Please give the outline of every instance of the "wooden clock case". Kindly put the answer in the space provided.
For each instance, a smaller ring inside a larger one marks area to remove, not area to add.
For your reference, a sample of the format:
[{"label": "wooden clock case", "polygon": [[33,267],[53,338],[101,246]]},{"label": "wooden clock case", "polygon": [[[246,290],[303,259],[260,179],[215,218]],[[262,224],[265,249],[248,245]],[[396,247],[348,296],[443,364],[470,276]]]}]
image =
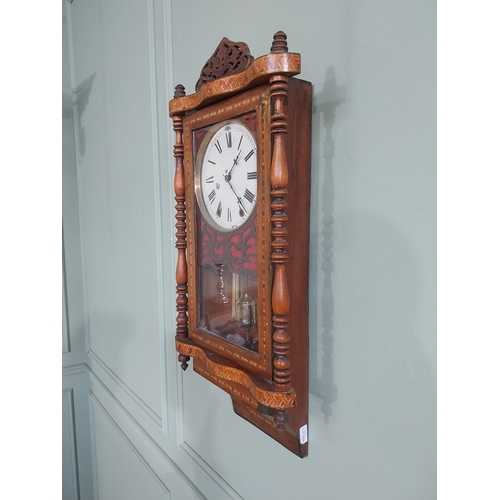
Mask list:
[{"label": "wooden clock case", "polygon": [[[192,357],[195,371],[231,395],[235,412],[268,434],[298,456],[305,457],[308,452],[308,275],[312,85],[293,76],[300,73],[300,54],[288,52],[285,33],[277,32],[270,53],[254,60],[245,44],[223,39],[203,69],[194,94],[186,95],[182,85],[178,85],[169,107],[176,136],[174,155],[176,162],[174,183],[176,206],[176,245],[178,252],[176,275],[177,309],[176,347],[183,370]],[[258,199],[256,209],[257,271],[259,288],[258,307],[258,352],[252,352],[211,334],[198,326],[200,283],[197,254],[200,250],[196,226],[199,215],[194,187],[197,146],[193,134],[199,129],[255,112],[258,159]]]}]

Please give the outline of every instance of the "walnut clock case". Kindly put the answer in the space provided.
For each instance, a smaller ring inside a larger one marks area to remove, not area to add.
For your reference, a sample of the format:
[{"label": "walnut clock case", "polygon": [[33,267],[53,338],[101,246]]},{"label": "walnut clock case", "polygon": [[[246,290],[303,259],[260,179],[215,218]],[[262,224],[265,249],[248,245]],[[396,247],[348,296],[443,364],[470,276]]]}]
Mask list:
[{"label": "walnut clock case", "polygon": [[182,84],[177,86],[169,107],[175,133],[174,155],[176,162],[174,183],[176,204],[177,290],[177,313],[176,348],[184,371],[192,357],[194,371],[230,394],[235,412],[272,437],[298,456],[305,457],[308,452],[308,279],[311,123],[312,84],[293,77],[300,73],[300,54],[288,52],[285,33],[277,32],[274,37],[270,53],[254,60],[246,44],[223,39],[203,68],[194,94],[186,95]]}]

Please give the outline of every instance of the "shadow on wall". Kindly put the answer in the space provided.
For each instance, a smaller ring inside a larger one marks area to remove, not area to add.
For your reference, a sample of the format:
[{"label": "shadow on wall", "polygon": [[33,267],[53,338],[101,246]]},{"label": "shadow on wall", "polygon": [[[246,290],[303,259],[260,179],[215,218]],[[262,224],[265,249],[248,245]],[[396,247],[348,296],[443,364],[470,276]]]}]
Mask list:
[{"label": "shadow on wall", "polygon": [[[321,260],[321,276],[317,276],[317,282],[312,284],[310,291],[310,310],[314,312],[313,308],[317,303],[321,303],[321,326],[311,323],[310,334],[310,366],[309,381],[310,393],[320,398],[323,402],[321,409],[324,415],[325,423],[328,423],[332,412],[331,405],[337,398],[337,388],[334,383],[333,372],[334,309],[333,300],[332,275],[334,269],[333,260],[334,185],[333,168],[333,160],[335,153],[335,142],[333,138],[333,126],[335,122],[335,113],[338,106],[345,102],[345,85],[337,86],[334,67],[330,66],[326,69],[323,89],[313,97],[313,139],[320,136],[319,132],[323,126],[326,135],[323,146],[324,170],[323,179],[320,179],[320,168],[313,168],[312,181],[313,201],[315,191],[319,194],[318,202],[321,207],[321,214],[318,207],[318,219],[321,215],[321,233],[316,240],[318,244],[316,248],[311,243],[311,255],[316,250],[317,258]],[[312,164],[321,165],[319,159],[314,160],[314,151],[319,151],[319,145],[313,145],[313,153]],[[320,288],[321,277],[323,281],[321,289],[321,298],[318,302],[317,292]],[[322,350],[320,367],[318,362],[320,348]],[[311,273],[315,267],[311,264]],[[311,261],[315,260],[313,254]]]},{"label": "shadow on wall", "polygon": [[81,127],[81,119],[84,111],[89,101],[89,97],[96,74],[95,72],[74,89],[72,89],[72,95],[73,103],[76,104],[78,112],[77,115],[78,139],[80,156],[83,157],[85,153],[86,146],[85,135],[85,127]]},{"label": "shadow on wall", "polygon": [[[420,465],[429,482],[435,482],[435,445],[436,381],[433,338],[435,330],[435,316],[429,317],[431,296],[428,286],[432,263],[416,253],[412,243],[412,221],[395,217],[393,221],[372,211],[359,210],[349,198],[349,192],[364,171],[378,165],[357,165],[355,159],[345,160],[342,150],[336,149],[332,131],[337,106],[345,102],[345,86],[337,86],[333,67],[328,67],[322,91],[314,97],[313,125],[313,165],[311,218],[310,357],[310,394],[320,400],[323,419],[327,425],[338,416],[348,423],[352,438],[352,449],[358,451],[357,459],[380,464],[380,475],[388,463],[394,470],[409,457]],[[397,194],[398,185],[392,184],[382,191],[365,191],[388,202],[395,195],[393,211],[406,210]],[[341,355],[335,355],[334,341],[341,343]],[[407,476],[401,475],[397,482],[411,481],[409,468]],[[338,412],[334,403],[338,399],[344,402]],[[343,243],[334,249],[334,239]],[[323,158],[314,157],[323,153]]]}]

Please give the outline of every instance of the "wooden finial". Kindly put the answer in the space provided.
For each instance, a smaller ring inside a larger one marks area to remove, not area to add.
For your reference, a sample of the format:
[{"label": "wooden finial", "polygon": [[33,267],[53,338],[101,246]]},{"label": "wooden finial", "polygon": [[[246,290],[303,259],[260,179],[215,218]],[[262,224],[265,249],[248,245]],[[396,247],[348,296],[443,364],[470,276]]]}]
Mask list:
[{"label": "wooden finial", "polygon": [[178,98],[183,97],[187,94],[185,92],[185,88],[182,84],[178,84],[175,88],[174,97],[174,99]]},{"label": "wooden finial", "polygon": [[287,40],[287,36],[283,31],[279,31],[274,35],[273,40],[273,42],[271,48],[271,52],[274,53],[281,53],[288,52],[288,48],[286,40]]}]

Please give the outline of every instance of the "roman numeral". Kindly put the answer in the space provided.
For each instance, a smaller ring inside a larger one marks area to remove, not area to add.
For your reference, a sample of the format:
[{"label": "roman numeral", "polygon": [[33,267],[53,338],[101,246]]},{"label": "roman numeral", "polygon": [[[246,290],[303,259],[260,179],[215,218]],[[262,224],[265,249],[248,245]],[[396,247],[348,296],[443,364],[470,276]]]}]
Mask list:
[{"label": "roman numeral", "polygon": [[255,150],[252,149],[247,155],[248,156],[245,156],[244,160],[246,161],[244,162],[248,161],[248,160],[255,152]]},{"label": "roman numeral", "polygon": [[213,161],[209,159],[208,162],[214,165],[215,165],[217,164]]},{"label": "roman numeral", "polygon": [[216,213],[217,217],[221,218],[222,208],[222,203],[220,200],[216,211]]},{"label": "roman numeral", "polygon": [[245,198],[252,204],[255,197],[255,195],[247,189],[246,188],[244,195]]},{"label": "roman numeral", "polygon": [[228,148],[232,148],[232,140],[231,131],[227,132],[226,131],[226,136],[227,146]]},{"label": "roman numeral", "polygon": [[228,222],[232,222],[232,216],[230,208],[228,206],[227,213],[227,220]]},{"label": "roman numeral", "polygon": [[209,192],[208,198],[210,202],[210,203],[214,203],[213,202],[215,198],[216,194],[215,188],[210,194]]},{"label": "roman numeral", "polygon": [[206,183],[213,183],[214,181],[214,177],[212,176],[210,177],[209,177],[206,179],[205,180]]},{"label": "roman numeral", "polygon": [[257,172],[255,171],[253,172],[248,172],[247,175],[247,180],[250,180],[257,179]]},{"label": "roman numeral", "polygon": [[215,146],[219,153],[220,155],[222,152],[222,148],[218,140],[215,141]]},{"label": "roman numeral", "polygon": [[243,134],[240,138],[239,145],[238,143],[238,148],[237,148],[239,151],[243,137]]}]

